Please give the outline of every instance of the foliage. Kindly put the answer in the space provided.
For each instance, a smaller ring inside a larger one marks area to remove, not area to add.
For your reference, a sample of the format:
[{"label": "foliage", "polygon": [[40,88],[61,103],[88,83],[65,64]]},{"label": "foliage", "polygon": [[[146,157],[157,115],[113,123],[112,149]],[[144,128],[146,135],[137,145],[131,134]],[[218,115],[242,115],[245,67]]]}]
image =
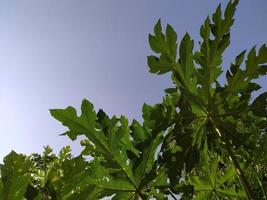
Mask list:
[{"label": "foliage", "polygon": [[200,29],[201,40],[199,49],[194,52],[194,43],[187,32],[178,46],[176,31],[168,24],[164,34],[160,19],[155,26],[154,33],[149,35],[149,42],[151,49],[157,54],[148,56],[148,64],[151,73],[160,74],[170,73],[174,86],[165,90],[165,95],[162,102],[153,106],[143,104],[143,123],[133,120],[131,124],[124,116],[118,117],[109,117],[103,110],[95,111],[93,105],[87,100],[82,100],[81,115],[77,115],[75,108],[71,107],[64,109],[52,109],[50,114],[69,129],[64,134],[73,140],[82,135],[87,139],[80,141],[84,149],[78,157],[71,156],[69,147],[64,148],[57,157],[49,147],[45,147],[43,155],[35,154],[28,157],[12,152],[4,159],[4,163],[1,167],[0,199],[10,200],[19,199],[62,199],[66,200],[77,199],[100,199],[106,197],[114,199],[197,199],[267,199],[267,91],[255,97],[254,92],[261,88],[254,80],[267,73],[267,47],[264,45],[259,48],[253,47],[248,53],[244,51],[239,54],[226,72],[226,82],[223,86],[218,80],[223,71],[221,66],[223,53],[230,43],[230,29],[234,22],[233,18],[238,1],[229,1],[223,15],[220,4],[211,18],[207,17]]}]

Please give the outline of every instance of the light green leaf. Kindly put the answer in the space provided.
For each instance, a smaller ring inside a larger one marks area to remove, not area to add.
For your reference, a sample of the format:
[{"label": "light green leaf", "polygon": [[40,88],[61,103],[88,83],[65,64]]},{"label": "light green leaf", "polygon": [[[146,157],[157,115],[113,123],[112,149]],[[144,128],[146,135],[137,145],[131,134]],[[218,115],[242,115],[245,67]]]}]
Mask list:
[{"label": "light green leaf", "polygon": [[12,151],[11,153],[4,158],[4,165],[1,166],[1,182],[0,187],[1,191],[0,196],[4,198],[1,199],[8,200],[25,200],[24,196],[29,183],[30,183],[30,176],[29,172],[30,164],[29,159],[25,156],[21,154],[17,154],[16,152]]},{"label": "light green leaf", "polygon": [[96,125],[96,121],[97,117],[92,104],[86,100],[83,100],[81,108],[82,112],[80,116],[77,116],[77,112],[76,111],[73,107],[69,107],[65,109],[51,109],[50,111],[52,116],[61,122],[62,122],[63,125],[68,127],[69,129],[70,130],[65,133],[66,134],[72,138],[70,139],[75,139],[80,135],[84,135],[91,141],[99,148],[103,151],[109,151],[108,145],[105,137],[103,132],[101,131],[96,131],[95,127]]}]

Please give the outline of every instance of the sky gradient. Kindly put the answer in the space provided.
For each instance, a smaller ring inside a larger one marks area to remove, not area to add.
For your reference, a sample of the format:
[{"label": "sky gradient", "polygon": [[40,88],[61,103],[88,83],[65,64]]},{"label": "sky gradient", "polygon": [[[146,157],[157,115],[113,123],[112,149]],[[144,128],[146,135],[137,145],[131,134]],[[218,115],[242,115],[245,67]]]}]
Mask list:
[{"label": "sky gradient", "polygon": [[[152,32],[155,23],[160,17],[164,25],[171,24],[177,32],[179,41],[187,31],[195,41],[195,47],[199,39],[199,28],[206,16],[214,11],[220,1],[224,7],[227,1],[191,0],[143,0],[128,1],[122,0],[74,0],[0,0],[0,134],[1,138],[0,151],[0,160],[12,150],[28,154],[32,152],[41,152],[43,146],[49,144],[57,151],[65,145],[70,144],[76,153],[80,150],[78,142],[72,142],[66,137],[58,135],[66,130],[62,125],[51,117],[49,113],[49,108],[64,108],[71,105],[79,109],[81,101],[85,98],[92,102],[97,110],[101,108],[110,115],[125,115],[131,119],[135,118],[141,121],[141,108],[144,102],[152,104],[162,101],[163,90],[171,85],[168,75],[160,76],[149,74],[145,57],[151,53],[148,44],[148,33]],[[238,7],[235,24],[231,33],[231,45],[224,55],[225,61],[223,65],[225,69],[238,53],[247,48],[267,43],[267,0],[241,0]],[[260,80],[263,90],[267,90],[267,80],[265,76]]]}]

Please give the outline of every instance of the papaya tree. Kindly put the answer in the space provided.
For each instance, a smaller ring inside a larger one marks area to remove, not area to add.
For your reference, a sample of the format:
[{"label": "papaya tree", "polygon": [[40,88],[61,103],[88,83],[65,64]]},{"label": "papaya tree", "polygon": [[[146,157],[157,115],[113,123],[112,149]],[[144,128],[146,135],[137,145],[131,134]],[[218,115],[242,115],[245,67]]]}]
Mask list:
[{"label": "papaya tree", "polygon": [[[121,199],[193,199],[197,200],[242,199],[267,199],[267,91],[256,96],[255,94],[261,87],[255,80],[267,74],[267,49],[266,45],[245,50],[237,55],[234,61],[227,68],[223,62],[223,54],[230,44],[230,30],[234,22],[234,16],[238,0],[229,1],[223,12],[220,4],[213,15],[206,18],[200,29],[201,40],[198,49],[194,50],[194,42],[187,32],[179,42],[176,32],[168,23],[164,32],[160,20],[156,23],[153,34],[149,34],[149,43],[152,50],[155,54],[147,57],[150,72],[158,75],[171,74],[173,85],[166,89],[162,102],[152,106],[144,104],[142,110],[143,121],[139,123],[136,119],[131,122],[124,116],[114,116],[110,117],[101,109],[96,111],[92,103],[84,99],[81,105],[81,114],[78,116],[76,109],[70,106],[64,109],[50,109],[51,115],[69,129],[63,134],[73,140],[77,140],[79,135],[85,138],[80,142],[85,149],[76,157],[71,156],[69,147],[64,148],[58,156],[52,154],[52,150],[46,146],[43,155],[35,154],[26,156],[12,152],[4,159],[4,163],[1,167],[0,199],[10,200],[19,199],[62,199],[66,200],[79,199],[102,199],[107,197],[114,200]],[[218,78],[224,74],[226,78],[224,83],[220,83]]]}]

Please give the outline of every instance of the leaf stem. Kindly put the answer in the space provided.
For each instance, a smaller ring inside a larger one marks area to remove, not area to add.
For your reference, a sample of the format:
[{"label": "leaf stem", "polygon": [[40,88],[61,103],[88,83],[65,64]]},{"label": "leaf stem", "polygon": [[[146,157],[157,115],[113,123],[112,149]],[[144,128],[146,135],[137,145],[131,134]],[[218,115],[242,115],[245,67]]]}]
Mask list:
[{"label": "leaf stem", "polygon": [[244,189],[245,189],[247,196],[249,199],[253,200],[253,194],[248,181],[241,168],[234,154],[228,139],[226,139],[225,135],[223,135],[221,131],[217,128],[215,123],[211,117],[210,120],[214,128],[216,133],[217,133],[219,137],[222,141],[223,143],[226,147],[228,154],[229,152],[229,157],[230,159],[233,163],[236,170],[236,172]]},{"label": "leaf stem", "polygon": [[258,183],[259,184],[263,194],[263,198],[266,200],[267,200],[267,195],[265,189],[263,188],[261,180],[259,178],[257,173],[256,172],[256,176]]},{"label": "leaf stem", "polygon": [[178,200],[175,196],[170,189],[168,189],[170,194],[174,200]]},{"label": "leaf stem", "polygon": [[129,189],[114,189],[101,186],[96,184],[96,187],[104,190],[114,191],[121,192],[134,192],[137,190],[131,189],[133,190]]}]

